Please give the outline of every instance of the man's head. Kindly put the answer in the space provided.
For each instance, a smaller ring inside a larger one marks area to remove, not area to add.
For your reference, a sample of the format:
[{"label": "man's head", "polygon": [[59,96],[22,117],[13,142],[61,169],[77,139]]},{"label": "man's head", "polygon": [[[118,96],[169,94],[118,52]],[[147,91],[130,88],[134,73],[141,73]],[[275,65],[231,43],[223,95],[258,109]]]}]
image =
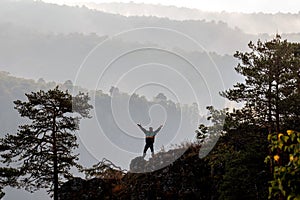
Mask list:
[{"label": "man's head", "polygon": [[151,131],[153,131],[153,127],[149,127],[149,131],[153,132]]}]

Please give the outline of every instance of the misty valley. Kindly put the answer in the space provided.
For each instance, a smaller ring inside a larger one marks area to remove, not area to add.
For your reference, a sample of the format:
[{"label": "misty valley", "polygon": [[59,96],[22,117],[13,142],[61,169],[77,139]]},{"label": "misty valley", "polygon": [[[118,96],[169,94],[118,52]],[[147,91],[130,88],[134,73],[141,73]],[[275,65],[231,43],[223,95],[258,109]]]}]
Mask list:
[{"label": "misty valley", "polygon": [[264,199],[295,200],[300,199],[300,74],[300,13],[272,13],[212,12],[192,8],[133,2],[75,2],[47,3],[41,0],[0,0],[0,7],[0,159],[0,199],[45,200],[84,200],[107,199],[125,200],[160,199],[218,199],[222,200],[249,199]]}]

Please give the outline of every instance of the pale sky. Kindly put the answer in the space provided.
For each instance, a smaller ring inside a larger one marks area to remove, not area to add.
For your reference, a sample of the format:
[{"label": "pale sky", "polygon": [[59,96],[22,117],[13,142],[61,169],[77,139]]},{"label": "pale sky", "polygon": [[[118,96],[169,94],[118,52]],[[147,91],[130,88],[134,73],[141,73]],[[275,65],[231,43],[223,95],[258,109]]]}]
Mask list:
[{"label": "pale sky", "polygon": [[130,2],[150,4],[175,5],[173,6],[181,7],[196,8],[205,11],[214,11],[218,12],[222,11],[237,12],[243,12],[247,13],[256,12],[275,13],[279,12],[288,13],[288,12],[293,13],[298,13],[300,10],[300,0],[243,0],[245,1],[239,0],[114,0],[54,0],[44,0],[42,1],[55,3],[60,4],[73,4],[77,2],[92,2],[96,3],[115,2],[122,2],[126,3]]}]

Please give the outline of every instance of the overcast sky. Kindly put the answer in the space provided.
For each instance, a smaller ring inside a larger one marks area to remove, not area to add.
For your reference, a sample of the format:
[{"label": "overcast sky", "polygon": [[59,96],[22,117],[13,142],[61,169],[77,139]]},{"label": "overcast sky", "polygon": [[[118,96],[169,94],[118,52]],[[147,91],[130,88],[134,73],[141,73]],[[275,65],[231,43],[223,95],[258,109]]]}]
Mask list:
[{"label": "overcast sky", "polygon": [[249,13],[254,12],[277,13],[277,12],[292,13],[298,13],[300,10],[300,0],[248,0],[244,1],[238,0],[119,0],[115,1],[111,0],[42,0],[46,2],[51,2],[61,4],[72,4],[78,2],[93,2],[97,3],[112,2],[125,2],[123,3],[130,2],[141,3],[152,4],[173,5],[179,7],[184,7],[195,8],[200,9],[206,11],[217,11],[244,12]]}]

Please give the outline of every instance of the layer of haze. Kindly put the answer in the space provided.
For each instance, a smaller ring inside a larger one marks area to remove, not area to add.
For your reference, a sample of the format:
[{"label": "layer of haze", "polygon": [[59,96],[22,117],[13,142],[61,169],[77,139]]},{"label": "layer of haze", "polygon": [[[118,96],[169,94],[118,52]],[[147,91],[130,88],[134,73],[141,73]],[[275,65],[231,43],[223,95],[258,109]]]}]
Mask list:
[{"label": "layer of haze", "polygon": [[75,6],[85,6],[89,8],[109,13],[120,14],[126,16],[148,16],[164,18],[168,18],[174,20],[190,20],[221,21],[226,23],[229,27],[239,29],[246,33],[254,34],[263,33],[274,34],[275,32],[294,33],[300,32],[300,15],[299,11],[300,5],[299,1],[285,1],[284,4],[280,1],[272,1],[272,3],[269,1],[248,1],[244,2],[240,1],[236,2],[232,1],[205,1],[207,2],[197,1],[189,2],[181,7],[175,7],[181,5],[180,2],[173,1],[163,2],[160,4],[155,4],[155,1],[147,3],[140,1],[123,1],[119,2],[107,1],[88,1],[79,3],[75,1],[62,1],[58,2],[51,0],[44,0],[47,1],[54,2],[60,4],[65,4]]},{"label": "layer of haze", "polygon": [[249,1],[231,0],[209,0],[211,1],[203,0],[184,0],[186,1],[178,0],[119,0],[115,1],[103,0],[44,0],[42,1],[63,4],[89,3],[93,2],[94,3],[109,3],[113,2],[132,3],[157,4],[171,6],[191,8],[199,9],[203,11],[220,12],[224,11],[231,12],[236,12],[253,13],[257,12],[272,13],[276,13],[280,12],[285,13],[298,13],[300,6],[300,1],[296,0],[288,0],[284,1],[280,0],[253,0]]}]

